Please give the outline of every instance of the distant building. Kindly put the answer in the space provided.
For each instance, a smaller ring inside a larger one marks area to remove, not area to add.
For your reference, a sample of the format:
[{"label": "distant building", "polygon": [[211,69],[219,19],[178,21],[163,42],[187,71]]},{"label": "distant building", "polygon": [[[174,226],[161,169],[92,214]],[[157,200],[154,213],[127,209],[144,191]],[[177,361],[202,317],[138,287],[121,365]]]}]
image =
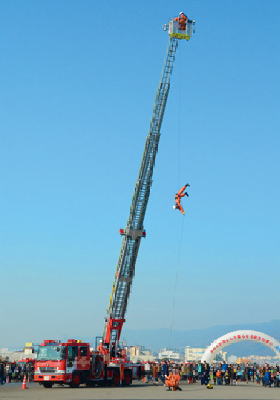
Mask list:
[{"label": "distant building", "polygon": [[[194,347],[186,346],[185,349],[185,362],[200,362],[204,353],[206,349],[207,348]],[[220,351],[220,352],[216,354],[214,362],[215,361],[227,361],[227,352]]]},{"label": "distant building", "polygon": [[34,347],[35,345],[31,342],[27,342],[29,343],[26,343],[23,349],[24,350],[12,351],[7,348],[1,348],[0,351],[0,359],[2,360],[17,361],[24,358],[36,358],[37,354],[37,353]]},{"label": "distant building", "polygon": [[185,349],[185,362],[196,362],[200,361],[205,351],[205,348],[201,348],[195,347],[186,346]]},{"label": "distant building", "polygon": [[180,361],[181,357],[179,352],[174,351],[172,350],[164,349],[159,352],[158,357],[160,359],[166,359],[171,360]]},{"label": "distant building", "polygon": [[227,362],[227,352],[221,351],[219,352],[215,355],[214,362],[216,361],[218,362],[222,361],[220,362],[224,361]]},{"label": "distant building", "polygon": [[266,364],[275,364],[279,362],[279,358],[276,356],[268,356],[270,355],[264,356],[251,355],[249,356],[243,357],[239,357],[236,359],[236,363],[240,364],[245,363],[249,363]]},{"label": "distant building", "polygon": [[144,361],[155,361],[156,357],[153,355],[151,351],[146,349],[142,346],[128,346],[126,347],[127,355],[128,353],[130,360],[133,362]]},{"label": "distant building", "polygon": [[228,363],[232,364],[236,363],[237,358],[238,357],[234,355],[230,355],[228,358]]},{"label": "distant building", "polygon": [[27,342],[27,344],[26,342],[23,350],[24,354],[30,356],[30,358],[34,358],[34,354],[36,353],[34,346],[35,345],[31,342]]}]

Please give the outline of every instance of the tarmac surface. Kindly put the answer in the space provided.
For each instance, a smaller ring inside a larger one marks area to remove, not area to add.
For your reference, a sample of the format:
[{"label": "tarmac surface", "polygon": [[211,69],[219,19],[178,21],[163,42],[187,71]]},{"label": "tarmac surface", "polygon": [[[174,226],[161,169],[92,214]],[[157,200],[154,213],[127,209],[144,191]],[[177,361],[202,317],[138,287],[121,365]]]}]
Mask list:
[{"label": "tarmac surface", "polygon": [[74,389],[67,387],[55,386],[49,390],[37,384],[32,383],[27,390],[21,390],[21,384],[13,383],[0,386],[0,399],[3,400],[63,400],[120,400],[124,399],[133,400],[152,400],[171,399],[206,400],[210,399],[217,400],[272,400],[280,398],[280,388],[267,388],[254,384],[241,384],[237,386],[216,386],[212,389],[208,389],[200,384],[190,385],[181,384],[182,391],[166,391],[166,387],[143,384],[134,384],[128,387],[98,387],[90,388],[81,386],[80,388]]}]

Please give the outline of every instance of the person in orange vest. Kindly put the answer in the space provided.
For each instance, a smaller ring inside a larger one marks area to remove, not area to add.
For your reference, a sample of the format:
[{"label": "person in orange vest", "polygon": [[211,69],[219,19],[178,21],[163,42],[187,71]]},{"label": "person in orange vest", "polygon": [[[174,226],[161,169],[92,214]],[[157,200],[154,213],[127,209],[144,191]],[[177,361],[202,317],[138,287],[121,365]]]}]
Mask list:
[{"label": "person in orange vest", "polygon": [[181,378],[178,372],[178,371],[175,370],[174,372],[169,372],[171,373],[167,376],[166,374],[165,383],[166,387],[167,385],[167,390],[174,390],[172,391],[178,390],[182,390],[179,385],[180,380]]},{"label": "person in orange vest", "polygon": [[189,197],[188,193],[185,191],[187,187],[191,186],[189,184],[185,184],[175,195],[175,205],[173,207],[174,209],[178,209],[184,216],[185,212],[181,204],[181,198],[183,198],[185,196]]},{"label": "person in orange vest", "polygon": [[173,20],[178,22],[178,26],[179,30],[181,30],[185,31],[186,29],[186,25],[188,21],[188,17],[182,12],[180,12],[178,17],[174,18],[175,19]]},{"label": "person in orange vest", "polygon": [[218,385],[222,385],[222,371],[218,369],[216,372],[217,383]]}]

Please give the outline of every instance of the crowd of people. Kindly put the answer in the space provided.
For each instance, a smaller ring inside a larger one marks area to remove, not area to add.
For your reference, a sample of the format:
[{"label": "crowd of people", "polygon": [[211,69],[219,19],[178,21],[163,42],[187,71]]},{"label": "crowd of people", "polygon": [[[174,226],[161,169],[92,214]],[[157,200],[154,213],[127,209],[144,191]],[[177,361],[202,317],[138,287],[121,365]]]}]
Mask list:
[{"label": "crowd of people", "polygon": [[[144,362],[144,372],[143,383],[151,383],[155,385],[165,385],[167,390],[181,390],[180,384],[183,382],[186,384],[199,384],[211,387],[211,385],[236,385],[240,383],[253,383],[267,387],[280,387],[280,366],[265,364],[261,365],[253,364],[238,364],[216,363],[210,365],[206,363],[177,363],[170,361],[163,361],[159,362]],[[0,361],[0,386],[5,383],[22,381],[25,376],[29,381],[33,380],[34,366],[33,362],[16,362]]]},{"label": "crowd of people", "polygon": [[6,383],[23,381],[24,375],[30,382],[33,378],[34,368],[32,362],[18,362],[0,361],[0,385],[2,385]]},{"label": "crowd of people", "polygon": [[206,363],[176,363],[167,361],[163,361],[158,363],[152,362],[147,362],[144,364],[145,372],[144,383],[162,384],[166,386],[168,391],[172,385],[174,390],[180,389],[179,382],[184,381],[188,384],[193,384],[197,383],[211,387],[214,385],[236,385],[242,382],[247,383],[251,382],[268,387],[280,387],[280,366],[266,364],[262,365],[252,364],[237,364],[217,363],[210,365]]}]

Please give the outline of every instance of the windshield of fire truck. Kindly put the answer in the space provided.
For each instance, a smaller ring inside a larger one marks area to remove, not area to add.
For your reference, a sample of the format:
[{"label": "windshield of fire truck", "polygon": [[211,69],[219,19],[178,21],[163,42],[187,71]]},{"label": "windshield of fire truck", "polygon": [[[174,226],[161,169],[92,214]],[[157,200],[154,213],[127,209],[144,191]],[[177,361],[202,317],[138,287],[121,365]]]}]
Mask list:
[{"label": "windshield of fire truck", "polygon": [[65,348],[61,346],[52,346],[49,345],[45,346],[39,346],[37,358],[37,360],[46,360],[44,361],[51,360],[60,360],[65,359]]}]

